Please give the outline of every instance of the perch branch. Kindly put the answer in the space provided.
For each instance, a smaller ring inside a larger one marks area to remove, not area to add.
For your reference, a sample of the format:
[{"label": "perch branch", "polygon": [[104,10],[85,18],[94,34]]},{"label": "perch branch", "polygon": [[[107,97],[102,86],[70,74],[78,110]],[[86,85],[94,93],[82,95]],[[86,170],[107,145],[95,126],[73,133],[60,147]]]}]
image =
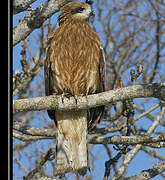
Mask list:
[{"label": "perch branch", "polygon": [[13,113],[24,111],[35,111],[51,109],[56,109],[65,111],[69,111],[71,110],[75,111],[81,109],[87,109],[93,107],[97,107],[101,105],[106,105],[117,102],[118,101],[122,101],[131,99],[136,98],[153,97],[165,100],[165,84],[161,83],[153,83],[155,84],[150,84],[136,85],[128,87],[120,88],[115,90],[111,90],[106,92],[101,93],[87,96],[88,97],[82,96],[80,96],[76,103],[74,98],[72,97],[69,98],[65,97],[63,102],[60,96],[54,95],[42,97],[40,97],[25,99],[14,100],[13,103]]}]

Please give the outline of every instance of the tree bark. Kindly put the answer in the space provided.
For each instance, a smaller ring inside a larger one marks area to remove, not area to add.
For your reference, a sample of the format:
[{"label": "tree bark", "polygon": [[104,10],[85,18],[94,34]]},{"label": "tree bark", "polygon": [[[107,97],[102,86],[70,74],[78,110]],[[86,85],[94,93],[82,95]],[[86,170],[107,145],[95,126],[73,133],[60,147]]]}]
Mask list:
[{"label": "tree bark", "polygon": [[53,110],[72,111],[70,110],[76,111],[82,109],[88,109],[92,107],[97,107],[102,105],[106,105],[114,103],[118,101],[122,101],[131,99],[136,98],[140,98],[153,97],[158,98],[162,100],[165,100],[165,84],[161,83],[155,83],[153,84],[148,84],[136,85],[128,87],[120,88],[115,90],[111,90],[106,92],[96,94],[87,96],[79,97],[78,98],[77,102],[75,102],[75,98],[73,97],[69,98],[65,97],[63,102],[60,96],[53,95],[49,96],[32,98],[15,100],[13,102],[13,113],[25,111],[30,111],[49,110]]},{"label": "tree bark", "polygon": [[58,12],[61,6],[62,6],[70,0],[49,0],[51,1],[47,1],[44,3],[39,7],[35,10],[31,10],[33,11],[27,13],[24,19],[15,27],[14,26],[13,33],[13,46],[14,46],[19,43],[19,42],[23,40],[34,30],[41,27],[42,23],[56,12]]}]

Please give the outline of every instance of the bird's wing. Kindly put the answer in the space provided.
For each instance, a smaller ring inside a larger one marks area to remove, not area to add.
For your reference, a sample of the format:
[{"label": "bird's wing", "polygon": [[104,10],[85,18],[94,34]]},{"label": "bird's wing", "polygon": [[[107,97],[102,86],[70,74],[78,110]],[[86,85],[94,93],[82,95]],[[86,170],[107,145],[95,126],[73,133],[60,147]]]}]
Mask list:
[{"label": "bird's wing", "polygon": [[[99,65],[98,74],[99,72],[99,89],[97,93],[104,92],[105,90],[105,81],[106,65],[105,60],[104,51],[102,46],[100,46],[100,50]],[[99,123],[103,118],[105,106],[100,106],[96,108],[92,108],[88,110],[88,127],[89,129],[93,127],[91,126],[96,123]]]},{"label": "bird's wing", "polygon": [[[52,79],[50,78],[54,77],[52,75],[51,62],[50,57],[51,59],[50,52],[50,47],[49,45],[46,49],[45,54],[46,60],[45,58],[44,69],[45,85],[45,92],[46,96],[52,95],[54,94],[52,86]],[[50,118],[55,121],[55,110],[49,110],[47,111]],[[51,39],[48,40],[51,41]]]}]

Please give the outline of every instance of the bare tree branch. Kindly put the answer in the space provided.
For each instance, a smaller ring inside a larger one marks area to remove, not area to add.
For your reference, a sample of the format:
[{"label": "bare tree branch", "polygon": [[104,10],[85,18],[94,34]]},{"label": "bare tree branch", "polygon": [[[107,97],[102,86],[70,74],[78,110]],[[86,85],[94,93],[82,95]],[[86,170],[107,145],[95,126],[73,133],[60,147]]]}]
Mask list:
[{"label": "bare tree branch", "polygon": [[165,161],[161,161],[163,162],[160,162],[156,164],[151,168],[146,170],[144,170],[139,174],[138,175],[123,179],[126,180],[140,180],[138,179],[143,180],[147,180],[154,177],[159,174],[163,172],[164,170],[165,172]]},{"label": "bare tree branch", "polygon": [[[123,162],[123,163],[118,170],[118,172],[113,176],[112,180],[117,180],[123,178],[124,173],[130,162],[136,154],[141,148],[143,146],[140,144],[138,144],[132,148],[131,152],[127,155],[126,156]],[[157,127],[165,112],[165,106],[163,106],[158,116],[157,115],[157,119],[156,119],[148,130],[146,134],[147,135],[148,135],[152,134],[155,128]]]},{"label": "bare tree branch", "polygon": [[29,9],[30,11],[30,4],[31,4],[37,0],[13,0],[13,14],[16,14]]},{"label": "bare tree branch", "polygon": [[163,100],[164,98],[165,100],[165,84],[161,83],[155,83],[153,84],[148,84],[138,85],[122,88],[101,93],[87,96],[88,97],[79,97],[77,103],[75,101],[74,97],[68,98],[64,98],[64,104],[62,101],[60,96],[53,95],[51,96],[40,97],[25,99],[14,100],[13,103],[13,113],[24,111],[32,111],[39,110],[54,109],[65,110],[69,111],[70,110],[87,109],[92,107],[96,107],[102,105],[107,105],[114,102],[121,101],[134,98],[151,97],[159,98]]},{"label": "bare tree branch", "polygon": [[152,74],[149,81],[151,84],[152,82],[153,81],[155,76],[157,72],[158,66],[160,59],[160,34],[161,36],[160,31],[161,30],[160,23],[160,16],[158,12],[159,11],[156,11],[157,21],[156,36],[155,34],[156,42],[157,49],[156,52],[156,58],[155,63]]},{"label": "bare tree branch", "polygon": [[154,150],[144,147],[143,145],[142,150],[147,153],[154,158],[156,158],[160,160],[165,161],[165,156],[161,155],[156,151],[158,150]]},{"label": "bare tree branch", "polygon": [[13,47],[21,41],[25,39],[31,32],[37,28],[40,28],[42,24],[45,20],[51,16],[56,12],[59,11],[60,7],[62,6],[70,0],[49,0],[51,1],[47,1],[44,3],[39,7],[37,9],[30,12],[26,14],[25,18],[13,29]]},{"label": "bare tree branch", "polygon": [[36,173],[40,171],[40,170],[47,160],[49,160],[50,156],[51,156],[55,153],[53,149],[51,147],[44,156],[44,158],[43,156],[40,160],[39,158],[39,162],[36,168],[29,172],[27,176],[23,178],[25,179],[23,180],[30,180]]},{"label": "bare tree branch", "polygon": [[[145,144],[143,145],[158,143],[163,143],[165,140],[165,134],[162,134],[162,135],[154,137],[144,136],[112,136],[106,137],[99,135],[92,135],[88,137],[88,143],[91,144],[113,144],[117,145],[119,144],[128,145]],[[44,129],[29,127],[24,129],[22,128],[19,129],[17,126],[17,131],[19,131],[23,133],[24,134],[20,134],[16,132],[13,132],[13,137],[22,141],[33,141],[43,139],[55,139],[56,131],[52,129]],[[15,127],[14,129],[16,129]]]},{"label": "bare tree branch", "polygon": [[18,91],[19,93],[20,91],[25,89],[32,80],[38,73],[40,69],[43,65],[44,61],[44,58],[40,60],[39,58],[36,63],[32,65],[31,63],[31,68],[30,66],[29,71],[28,73],[24,73],[20,75],[18,72],[18,74],[16,73],[13,77],[13,96],[17,95]]}]

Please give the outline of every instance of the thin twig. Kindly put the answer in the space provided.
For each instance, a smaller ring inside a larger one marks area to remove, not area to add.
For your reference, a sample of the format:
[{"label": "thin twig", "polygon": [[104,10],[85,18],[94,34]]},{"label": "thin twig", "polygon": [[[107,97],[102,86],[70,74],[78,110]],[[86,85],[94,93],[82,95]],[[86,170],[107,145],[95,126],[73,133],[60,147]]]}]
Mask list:
[{"label": "thin twig", "polygon": [[25,180],[30,180],[36,173],[40,171],[42,167],[46,162],[46,161],[50,159],[51,156],[55,154],[54,148],[52,149],[51,147],[47,152],[40,160],[36,168],[29,172],[27,176],[22,179]]},{"label": "thin twig", "polygon": [[156,59],[155,64],[153,69],[152,74],[150,78],[149,83],[152,83],[154,79],[157,72],[158,65],[160,60],[160,16],[158,12],[159,11],[156,11],[157,21],[156,36],[155,34],[156,42],[157,49],[156,52]]}]

